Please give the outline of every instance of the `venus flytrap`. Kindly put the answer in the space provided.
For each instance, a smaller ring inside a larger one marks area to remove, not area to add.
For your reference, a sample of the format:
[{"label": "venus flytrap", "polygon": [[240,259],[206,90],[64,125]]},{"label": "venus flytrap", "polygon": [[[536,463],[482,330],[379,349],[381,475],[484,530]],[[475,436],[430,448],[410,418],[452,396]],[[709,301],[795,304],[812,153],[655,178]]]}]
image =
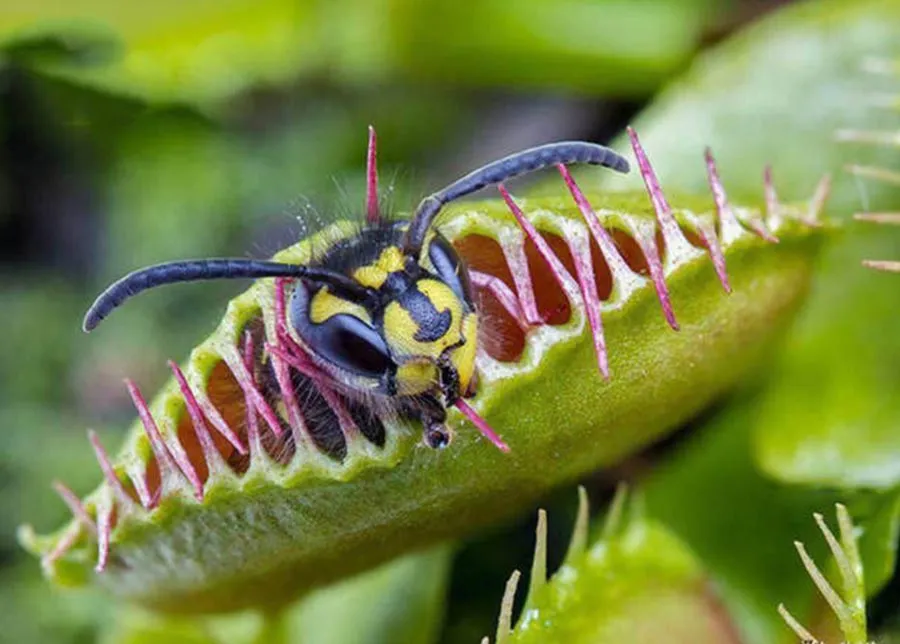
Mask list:
[{"label": "venus flytrap", "polygon": [[[171,363],[173,378],[149,404],[133,382],[128,385],[140,418],[115,458],[91,435],[104,482],[81,500],[62,485],[57,486],[75,518],[54,535],[38,536],[24,527],[21,542],[41,558],[47,576],[63,584],[97,583],[122,598],[162,611],[198,613],[261,607],[274,612],[301,593],[426,545],[465,534],[521,510],[550,488],[617,461],[683,423],[729,389],[759,364],[804,297],[827,226],[818,221],[828,183],[824,182],[807,204],[781,204],[767,172],[758,204],[733,203],[726,196],[710,153],[705,163],[713,200],[665,195],[636,134],[629,133],[647,193],[583,193],[564,168],[559,168],[569,194],[516,200],[501,186],[502,200],[458,204],[444,212],[438,226],[465,259],[475,286],[482,325],[477,354],[478,394],[448,418],[457,437],[445,452],[421,446],[418,432],[388,415],[365,419],[309,367],[286,326],[284,281],[262,279],[231,302],[219,327],[181,366]],[[303,263],[354,226],[346,221],[277,254],[277,261]],[[319,413],[338,419],[329,433],[303,414],[312,399]],[[505,454],[491,446],[488,422],[511,449]],[[679,554],[675,568],[693,570]],[[695,595],[690,610],[704,610]],[[652,541],[669,542],[651,529]],[[586,541],[581,530],[572,547]]]},{"label": "venus flytrap", "polygon": [[[502,599],[495,644],[511,644],[528,642],[601,644],[627,641],[641,644],[662,641],[728,644],[738,641],[735,631],[708,585],[699,562],[666,528],[644,516],[640,497],[628,498],[626,487],[621,485],[612,501],[598,538],[592,545],[587,545],[588,504],[584,489],[580,487],[578,514],[567,554],[560,568],[549,579],[546,574],[547,523],[544,511],[539,512],[529,590],[521,615],[516,622],[512,623],[512,607],[520,574],[516,570],[509,579]],[[486,636],[481,644],[490,644]]]},{"label": "venus flytrap", "polygon": [[[856,530],[845,506],[841,504],[835,504],[840,536],[839,541],[825,522],[821,514],[814,514],[815,520],[826,541],[833,556],[841,579],[841,593],[834,588],[809,555],[801,542],[794,543],[803,564],[817,588],[836,616],[845,639],[846,644],[868,644],[867,633],[864,574],[862,562],[857,544]],[[787,624],[797,635],[804,644],[823,644],[797,621],[783,605],[779,605],[778,610]]]}]

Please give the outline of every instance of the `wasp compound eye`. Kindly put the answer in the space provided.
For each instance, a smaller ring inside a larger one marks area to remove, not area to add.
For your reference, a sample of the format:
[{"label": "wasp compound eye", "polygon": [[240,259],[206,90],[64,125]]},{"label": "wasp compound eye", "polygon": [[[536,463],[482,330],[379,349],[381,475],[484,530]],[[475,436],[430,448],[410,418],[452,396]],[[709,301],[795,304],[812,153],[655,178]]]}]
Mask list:
[{"label": "wasp compound eye", "polygon": [[[314,350],[315,354],[340,368],[360,376],[379,379],[388,374],[393,365],[389,350],[383,338],[373,326],[359,316],[366,315],[365,310],[353,301],[340,298],[321,289],[311,297],[305,285],[297,284],[291,298],[291,322],[300,337]],[[316,297],[325,304],[317,309],[312,302]],[[328,309],[327,314],[320,311],[324,308]]]},{"label": "wasp compound eye", "polygon": [[387,373],[393,364],[385,342],[373,327],[350,315],[343,314],[335,316],[322,324],[315,336],[316,353],[342,368],[363,376],[378,378]]}]

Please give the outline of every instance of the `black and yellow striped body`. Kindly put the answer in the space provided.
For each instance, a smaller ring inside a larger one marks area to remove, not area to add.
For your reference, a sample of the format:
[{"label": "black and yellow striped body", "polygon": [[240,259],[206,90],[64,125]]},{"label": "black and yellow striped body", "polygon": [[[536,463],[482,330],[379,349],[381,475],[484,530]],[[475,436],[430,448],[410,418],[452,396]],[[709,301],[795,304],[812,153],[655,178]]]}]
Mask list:
[{"label": "black and yellow striped body", "polygon": [[349,390],[378,396],[388,400],[432,397],[443,408],[468,392],[473,381],[478,322],[465,269],[450,244],[436,232],[428,238],[417,260],[403,254],[400,244],[407,222],[386,223],[363,229],[359,234],[340,241],[314,264],[345,275],[370,291],[370,296],[362,299],[344,297],[327,286],[298,280],[291,297],[290,318],[294,330],[322,367]]}]

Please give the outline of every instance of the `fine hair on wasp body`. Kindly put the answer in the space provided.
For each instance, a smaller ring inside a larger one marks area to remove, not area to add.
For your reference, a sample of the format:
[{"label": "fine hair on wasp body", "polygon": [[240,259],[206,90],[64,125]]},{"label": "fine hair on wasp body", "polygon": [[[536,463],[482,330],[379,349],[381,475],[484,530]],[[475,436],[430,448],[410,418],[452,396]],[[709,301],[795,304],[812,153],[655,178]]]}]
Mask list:
[{"label": "fine hair on wasp body", "polygon": [[[386,412],[422,422],[424,443],[440,449],[452,441],[445,422],[448,408],[455,405],[493,444],[505,451],[509,448],[464,400],[476,394],[477,379],[475,371],[479,323],[468,270],[451,244],[433,226],[444,205],[491,185],[501,185],[508,179],[548,167],[580,163],[604,166],[625,174],[629,169],[626,159],[602,145],[576,141],[552,143],[521,151],[481,167],[422,200],[409,221],[385,221],[379,212],[374,130],[370,128],[365,223],[356,233],[335,242],[307,264],[228,258],[175,261],[137,270],[116,281],[99,296],[85,315],[83,329],[88,332],[129,297],[156,286],[180,282],[219,279],[276,277],[289,291],[280,302],[295,355],[282,356],[304,375],[302,381],[293,384],[305,398],[321,396],[314,386],[324,380],[347,399],[347,411],[369,439],[383,442],[383,428],[376,415]],[[248,335],[248,366],[253,370],[252,344]]]}]

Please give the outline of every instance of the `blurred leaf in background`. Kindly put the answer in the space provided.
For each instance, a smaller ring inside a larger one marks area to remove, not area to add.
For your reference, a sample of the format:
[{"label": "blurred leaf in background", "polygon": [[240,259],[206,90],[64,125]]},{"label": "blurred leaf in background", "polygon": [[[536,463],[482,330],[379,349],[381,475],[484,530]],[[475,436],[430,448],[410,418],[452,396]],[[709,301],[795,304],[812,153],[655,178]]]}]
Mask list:
[{"label": "blurred leaf in background", "polygon": [[384,642],[401,642],[405,644],[427,644],[435,641],[443,622],[446,582],[451,554],[448,547],[440,547],[428,551],[407,556],[352,579],[312,594],[277,616],[267,616],[246,612],[228,616],[197,619],[158,616],[127,608],[120,610],[99,640],[109,644],[149,644],[157,642],[180,644],[283,644],[291,642],[313,642],[317,644],[378,644]]},{"label": "blurred leaf in background", "polygon": [[190,103],[207,108],[250,88],[283,86],[304,78],[324,78],[353,85],[399,80],[429,84],[480,85],[576,90],[597,93],[646,95],[683,64],[695,48],[717,4],[714,0],[593,0],[529,0],[512,5],[504,1],[450,3],[406,0],[349,0],[327,3],[299,0],[163,2],[145,5],[94,0],[68,5],[47,1],[8,0],[0,24],[0,44],[34,70],[47,75],[157,103]]},{"label": "blurred leaf in background", "polygon": [[900,256],[900,231],[850,222],[853,212],[900,209],[900,183],[860,179],[847,172],[848,164],[888,169],[900,167],[900,146],[847,141],[847,132],[883,132],[886,140],[900,128],[900,110],[887,108],[875,99],[900,93],[900,74],[871,73],[872,60],[900,61],[900,3],[884,0],[847,3],[833,0],[800,4],[749,29],[696,62],[689,73],[666,91],[635,124],[652,153],[663,183],[696,192],[706,183],[703,166],[697,162],[705,145],[714,149],[728,193],[745,199],[762,192],[761,168],[770,163],[782,197],[796,198],[809,193],[826,172],[834,178],[828,213],[848,222],[844,239],[824,258],[822,275],[761,406],[755,449],[763,469],[782,480],[819,485],[890,488],[900,483],[900,335],[896,331],[900,308],[896,282],[861,268],[862,258]]}]

